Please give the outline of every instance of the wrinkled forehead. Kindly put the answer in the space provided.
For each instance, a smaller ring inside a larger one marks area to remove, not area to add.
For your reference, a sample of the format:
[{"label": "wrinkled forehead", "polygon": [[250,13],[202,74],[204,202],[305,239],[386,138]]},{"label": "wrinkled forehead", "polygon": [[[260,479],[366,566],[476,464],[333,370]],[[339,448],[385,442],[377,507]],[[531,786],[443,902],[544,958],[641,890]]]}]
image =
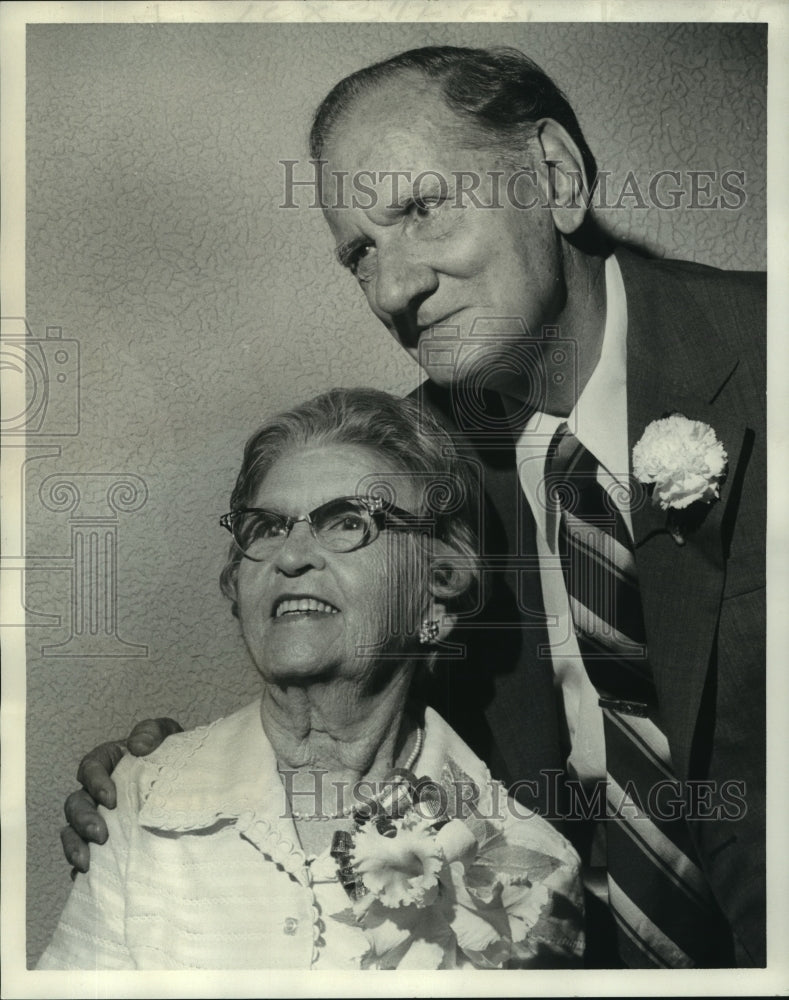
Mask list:
[{"label": "wrinkled forehead", "polygon": [[415,200],[434,199],[447,200],[462,209],[474,201],[463,192],[481,190],[486,203],[502,176],[509,175],[516,165],[532,164],[531,139],[525,130],[516,140],[502,138],[447,106],[439,81],[426,79],[420,74],[407,73],[360,93],[335,121],[324,142],[318,176],[326,217],[337,239],[347,239],[346,227],[355,225],[354,218],[364,212],[376,222],[389,223],[388,210],[396,214]]},{"label": "wrinkled forehead", "polygon": [[274,509],[287,514],[303,514],[333,499],[348,496],[381,496],[408,510],[418,501],[419,490],[414,473],[398,467],[389,457],[361,444],[334,444],[318,439],[308,444],[285,449],[258,480],[254,492],[254,505]]}]

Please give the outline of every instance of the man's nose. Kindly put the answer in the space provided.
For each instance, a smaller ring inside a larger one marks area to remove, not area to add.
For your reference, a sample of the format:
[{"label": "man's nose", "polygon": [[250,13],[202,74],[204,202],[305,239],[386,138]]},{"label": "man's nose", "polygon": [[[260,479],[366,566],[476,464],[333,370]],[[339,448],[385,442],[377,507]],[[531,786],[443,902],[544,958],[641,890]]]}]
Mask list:
[{"label": "man's nose", "polygon": [[288,535],[277,550],[275,561],[276,568],[286,575],[291,576],[301,575],[311,569],[321,569],[326,566],[325,551],[319,544],[311,532],[310,526],[307,522],[301,521],[293,525]]},{"label": "man's nose", "polygon": [[395,317],[410,313],[415,323],[415,313],[420,303],[438,288],[438,277],[434,269],[426,261],[415,258],[410,251],[399,244],[380,248],[375,283],[375,305],[380,312],[390,316]]}]

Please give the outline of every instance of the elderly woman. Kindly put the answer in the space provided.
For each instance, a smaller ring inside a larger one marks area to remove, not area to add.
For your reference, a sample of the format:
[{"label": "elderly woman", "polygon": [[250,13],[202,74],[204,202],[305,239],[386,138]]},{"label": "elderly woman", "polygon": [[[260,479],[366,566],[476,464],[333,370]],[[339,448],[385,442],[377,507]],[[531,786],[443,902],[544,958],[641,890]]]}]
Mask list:
[{"label": "elderly woman", "polygon": [[78,877],[40,968],[259,968],[318,969],[558,966],[577,962],[583,946],[577,856],[551,825],[512,802],[484,765],[437,714],[410,699],[413,679],[433,661],[474,587],[474,537],[465,511],[471,485],[445,434],[411,403],[371,390],[335,390],[269,420],[248,442],[228,513],[220,520],[234,538],[221,581],[263,682],[262,697],[228,718],[170,738],[148,758],[125,757],[116,769],[118,808],[104,813],[110,841],[95,851],[90,873]]}]

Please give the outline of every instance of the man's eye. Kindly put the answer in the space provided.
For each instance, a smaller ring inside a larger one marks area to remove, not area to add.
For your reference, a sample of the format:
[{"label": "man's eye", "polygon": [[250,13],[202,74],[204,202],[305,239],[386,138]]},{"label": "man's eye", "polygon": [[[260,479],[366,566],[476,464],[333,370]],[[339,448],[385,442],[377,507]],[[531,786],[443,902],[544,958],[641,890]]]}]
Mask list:
[{"label": "man's eye", "polygon": [[348,264],[351,273],[361,281],[369,280],[373,275],[375,268],[376,247],[372,244],[364,244],[356,249]]},{"label": "man's eye", "polygon": [[433,214],[444,204],[446,200],[443,196],[437,194],[433,195],[415,198],[411,205],[411,213],[419,219],[423,219],[427,218]]}]

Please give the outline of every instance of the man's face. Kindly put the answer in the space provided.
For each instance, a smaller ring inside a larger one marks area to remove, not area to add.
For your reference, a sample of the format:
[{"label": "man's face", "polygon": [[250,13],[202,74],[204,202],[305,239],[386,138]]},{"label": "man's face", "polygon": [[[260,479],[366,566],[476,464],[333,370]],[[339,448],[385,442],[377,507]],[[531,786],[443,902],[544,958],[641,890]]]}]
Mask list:
[{"label": "man's face", "polygon": [[[493,151],[470,148],[467,127],[446,105],[437,85],[408,73],[359,98],[335,126],[324,148],[326,216],[343,263],[354,273],[372,309],[398,341],[439,385],[470,381],[521,397],[524,389],[526,356],[534,358],[534,344],[524,355],[523,342],[540,337],[542,325],[555,320],[564,305],[565,288],[561,264],[561,243],[549,209],[539,205],[524,210],[514,203],[545,202],[523,171],[509,196],[507,182],[519,168],[501,161]],[[475,201],[467,193],[475,176],[480,178]],[[532,167],[524,152],[520,165]],[[342,176],[343,191],[338,188],[337,176]]]}]

